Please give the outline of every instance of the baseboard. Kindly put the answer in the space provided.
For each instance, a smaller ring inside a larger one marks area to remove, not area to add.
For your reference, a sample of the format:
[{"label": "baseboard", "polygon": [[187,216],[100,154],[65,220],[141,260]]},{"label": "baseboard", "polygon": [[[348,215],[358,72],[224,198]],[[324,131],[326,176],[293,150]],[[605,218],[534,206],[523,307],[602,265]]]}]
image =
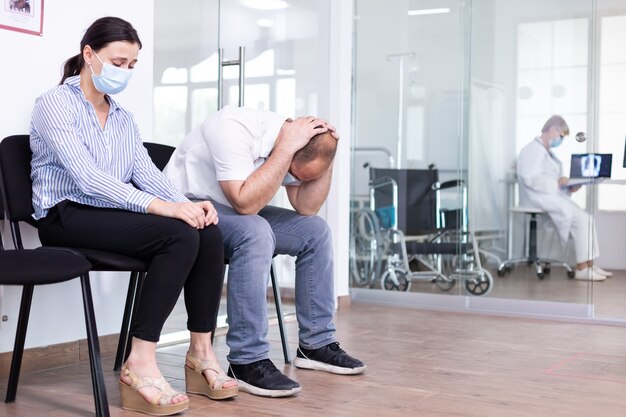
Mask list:
[{"label": "baseboard", "polygon": [[351,295],[346,295],[342,296],[339,296],[337,302],[337,308],[338,310],[342,310],[349,309],[351,306],[352,299]]},{"label": "baseboard", "polygon": [[[20,372],[24,373],[41,370],[50,369],[77,364],[89,360],[87,340],[82,338],[81,340],[27,349],[25,348]],[[101,357],[108,357],[116,355],[119,334],[114,334],[99,337]],[[8,376],[13,352],[0,353],[0,377],[4,379]]]},{"label": "baseboard", "polygon": [[[280,288],[281,300],[284,302],[295,302],[295,289],[290,287]],[[351,295],[346,295],[337,297],[337,308],[338,310],[350,308],[352,299]],[[269,302],[274,302],[273,292],[270,290],[268,290],[267,298]]]},{"label": "baseboard", "polygon": [[[295,288],[287,287],[281,287],[280,289],[280,293],[281,301],[285,302],[294,302],[295,300]],[[267,299],[270,302],[274,302],[273,292],[271,288],[268,288]]]}]

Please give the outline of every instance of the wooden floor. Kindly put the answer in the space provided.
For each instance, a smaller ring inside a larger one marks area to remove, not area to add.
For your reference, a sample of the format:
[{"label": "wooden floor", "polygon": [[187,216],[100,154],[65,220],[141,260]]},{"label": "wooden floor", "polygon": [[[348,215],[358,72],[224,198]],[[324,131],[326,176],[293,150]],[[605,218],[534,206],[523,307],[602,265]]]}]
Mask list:
[{"label": "wooden floor", "polygon": [[[191,396],[191,405],[185,416],[389,416],[487,417],[548,416],[555,417],[590,416],[617,417],[626,415],[626,329],[619,327],[424,311],[359,304],[353,304],[351,308],[338,312],[336,319],[339,339],[346,350],[368,363],[367,373],[359,376],[338,376],[315,371],[298,370],[283,363],[277,327],[271,326],[272,359],[288,375],[298,380],[304,388],[298,396],[280,399],[267,399],[241,393],[235,399],[219,402],[196,396]],[[94,414],[88,364],[21,375],[17,402],[7,405],[0,402],[0,416],[22,417],[45,416],[86,416]],[[159,348],[159,361],[162,370],[175,388],[184,389],[183,363],[185,344]],[[121,410],[116,376],[112,370],[112,358],[104,358],[104,367],[112,416],[128,416],[139,415]],[[227,349],[223,335],[216,338],[216,349],[224,367]],[[296,349],[297,325],[292,319],[288,324],[292,352]],[[4,396],[6,381],[1,381],[0,392]]]}]

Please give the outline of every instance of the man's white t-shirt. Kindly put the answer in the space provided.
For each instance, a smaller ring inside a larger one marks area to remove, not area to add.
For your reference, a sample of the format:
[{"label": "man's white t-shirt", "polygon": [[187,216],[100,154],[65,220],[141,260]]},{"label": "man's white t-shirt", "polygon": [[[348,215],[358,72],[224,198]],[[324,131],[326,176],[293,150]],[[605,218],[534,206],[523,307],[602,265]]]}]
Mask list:
[{"label": "man's white t-shirt", "polygon": [[[212,200],[231,207],[219,184],[220,181],[237,180],[243,181],[259,167],[263,164],[271,152],[283,123],[287,118],[269,111],[227,106],[210,115],[203,123],[188,134],[174,152],[164,171],[178,189],[188,198],[194,200]],[[300,183],[288,173],[282,185],[297,185]]]}]

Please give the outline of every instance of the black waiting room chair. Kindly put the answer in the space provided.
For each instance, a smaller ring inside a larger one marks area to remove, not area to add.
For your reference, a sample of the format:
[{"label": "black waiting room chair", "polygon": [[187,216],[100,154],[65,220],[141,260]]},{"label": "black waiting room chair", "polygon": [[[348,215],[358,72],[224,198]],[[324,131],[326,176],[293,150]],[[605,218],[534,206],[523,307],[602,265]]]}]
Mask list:
[{"label": "black waiting room chair", "polygon": [[[285,363],[290,363],[290,358],[287,336],[285,328],[284,319],[282,312],[282,302],[273,264],[273,262],[270,271],[271,281],[277,316]],[[152,160],[159,169],[163,170],[167,164],[175,148],[171,146],[163,144],[148,142],[143,142]],[[229,264],[229,260],[225,259],[225,264]]]},{"label": "black waiting room chair", "polygon": [[[87,338],[96,416],[103,417],[109,417],[108,404],[100,356],[100,352],[89,275],[92,265],[81,253],[67,248],[55,248],[51,247],[26,250],[22,248],[11,250],[5,250],[0,235],[0,285],[22,286],[22,294],[16,330],[16,334],[10,369],[5,402],[10,403],[15,401],[16,397],[34,289],[35,286],[59,283],[80,277],[86,326]],[[4,208],[0,199],[0,219],[4,219]]]},{"label": "black waiting room chair", "polygon": [[[6,195],[6,214],[10,223],[13,240],[16,248],[23,248],[20,227],[21,222],[29,224],[34,227],[38,226],[33,218],[31,168],[31,161],[32,155],[29,135],[14,135],[5,138],[0,144],[0,166],[4,180],[4,191]],[[147,261],[110,252],[81,248],[71,248],[83,254],[92,264],[92,271],[131,271],[125,307],[125,312],[120,333],[114,370],[119,370],[129,350],[130,342],[129,334],[130,324],[129,317],[134,305],[138,302],[141,288],[148,266]]]}]

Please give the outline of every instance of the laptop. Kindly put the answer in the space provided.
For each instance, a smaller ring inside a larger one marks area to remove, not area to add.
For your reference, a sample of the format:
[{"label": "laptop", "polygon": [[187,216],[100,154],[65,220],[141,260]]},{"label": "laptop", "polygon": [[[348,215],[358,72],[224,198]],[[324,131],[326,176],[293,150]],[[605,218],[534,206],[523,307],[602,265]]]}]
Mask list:
[{"label": "laptop", "polygon": [[612,154],[604,154],[587,153],[583,154],[573,154],[571,158],[570,179],[567,186],[572,186],[597,183],[602,181],[611,177],[612,163]]}]

